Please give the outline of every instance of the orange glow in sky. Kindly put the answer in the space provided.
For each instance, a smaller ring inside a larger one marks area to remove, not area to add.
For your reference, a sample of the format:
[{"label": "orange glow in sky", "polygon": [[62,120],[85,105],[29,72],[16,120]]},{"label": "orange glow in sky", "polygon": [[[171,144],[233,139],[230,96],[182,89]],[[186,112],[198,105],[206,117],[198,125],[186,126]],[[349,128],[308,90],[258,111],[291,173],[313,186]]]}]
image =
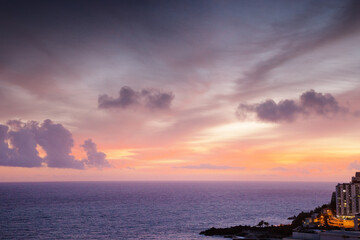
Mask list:
[{"label": "orange glow in sky", "polygon": [[264,1],[261,9],[253,1],[217,2],[208,1],[207,11],[196,5],[186,7],[186,11],[155,9],[144,14],[127,9],[121,18],[113,17],[95,9],[93,13],[73,16],[64,14],[55,22],[42,16],[13,17],[9,14],[7,23],[0,23],[7,30],[0,43],[0,181],[109,181],[166,180],[293,181],[344,181],[355,171],[360,169],[360,53],[356,48],[360,40],[359,11],[342,11],[346,7],[341,0],[330,5],[309,6],[303,1],[278,4]]}]

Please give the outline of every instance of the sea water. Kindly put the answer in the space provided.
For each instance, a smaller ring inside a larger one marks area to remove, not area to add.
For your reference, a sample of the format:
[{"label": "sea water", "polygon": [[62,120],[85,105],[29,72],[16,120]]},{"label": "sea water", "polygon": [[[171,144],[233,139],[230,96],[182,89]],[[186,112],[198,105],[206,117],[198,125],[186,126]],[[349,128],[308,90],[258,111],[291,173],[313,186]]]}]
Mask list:
[{"label": "sea water", "polygon": [[273,182],[60,182],[58,183],[0,183],[0,239],[157,239],[216,239],[218,238],[201,236],[199,232],[212,227],[227,227],[237,225],[253,225],[263,220],[273,224],[289,223],[288,217],[295,215],[302,211],[311,210],[318,206],[329,202],[335,187],[335,183],[309,183],[301,182],[295,183]]}]

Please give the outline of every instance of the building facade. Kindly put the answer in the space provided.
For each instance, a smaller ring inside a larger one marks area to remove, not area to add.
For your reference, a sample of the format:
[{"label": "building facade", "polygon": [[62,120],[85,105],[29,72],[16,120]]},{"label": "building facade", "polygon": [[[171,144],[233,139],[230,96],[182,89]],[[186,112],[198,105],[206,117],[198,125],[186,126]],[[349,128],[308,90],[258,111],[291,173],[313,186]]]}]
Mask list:
[{"label": "building facade", "polygon": [[341,183],[337,184],[336,189],[336,215],[346,217],[346,216],[353,217],[356,215],[354,214],[360,213],[360,172],[356,172],[355,176],[351,178],[353,180],[349,183]]}]

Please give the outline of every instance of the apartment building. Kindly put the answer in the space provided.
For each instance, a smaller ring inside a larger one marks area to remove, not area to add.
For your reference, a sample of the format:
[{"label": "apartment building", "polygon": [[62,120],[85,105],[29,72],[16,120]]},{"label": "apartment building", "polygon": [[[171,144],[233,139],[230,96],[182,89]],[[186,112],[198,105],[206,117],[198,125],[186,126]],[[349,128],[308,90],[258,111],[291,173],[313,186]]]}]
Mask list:
[{"label": "apartment building", "polygon": [[337,184],[336,189],[336,215],[339,216],[345,217],[347,216],[352,217],[356,215],[354,214],[360,213],[360,172],[356,172],[355,176],[351,178],[353,180],[349,183],[341,183]]}]

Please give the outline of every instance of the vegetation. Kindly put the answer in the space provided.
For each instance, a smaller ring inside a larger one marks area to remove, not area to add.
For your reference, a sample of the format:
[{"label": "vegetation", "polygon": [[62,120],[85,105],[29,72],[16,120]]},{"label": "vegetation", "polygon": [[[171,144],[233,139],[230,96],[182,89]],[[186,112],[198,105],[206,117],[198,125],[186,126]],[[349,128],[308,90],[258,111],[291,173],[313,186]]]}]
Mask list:
[{"label": "vegetation", "polygon": [[200,234],[208,236],[220,235],[221,236],[242,236],[255,235],[259,238],[281,238],[289,236],[292,234],[292,230],[296,228],[301,228],[305,219],[312,216],[313,212],[318,214],[321,213],[323,209],[330,208],[331,210],[331,204],[325,204],[320,206],[309,212],[302,212],[295,216],[290,218],[293,219],[292,223],[287,225],[273,226],[274,225],[269,226],[269,223],[263,220],[259,222],[256,226],[240,225],[227,228],[217,228],[213,227],[207,230],[200,232]]},{"label": "vegetation", "polygon": [[240,226],[235,226],[228,228],[211,228],[205,231],[199,233],[208,236],[220,235],[225,236],[229,235],[234,236],[245,236],[256,233],[258,235],[260,235],[265,238],[282,238],[288,236],[290,236],[292,232],[293,227],[292,229],[291,225],[273,226],[262,227],[254,226],[246,226],[238,225]]},{"label": "vegetation", "polygon": [[269,223],[262,220],[256,225],[259,227],[263,227],[264,226],[268,227],[269,225]]}]

